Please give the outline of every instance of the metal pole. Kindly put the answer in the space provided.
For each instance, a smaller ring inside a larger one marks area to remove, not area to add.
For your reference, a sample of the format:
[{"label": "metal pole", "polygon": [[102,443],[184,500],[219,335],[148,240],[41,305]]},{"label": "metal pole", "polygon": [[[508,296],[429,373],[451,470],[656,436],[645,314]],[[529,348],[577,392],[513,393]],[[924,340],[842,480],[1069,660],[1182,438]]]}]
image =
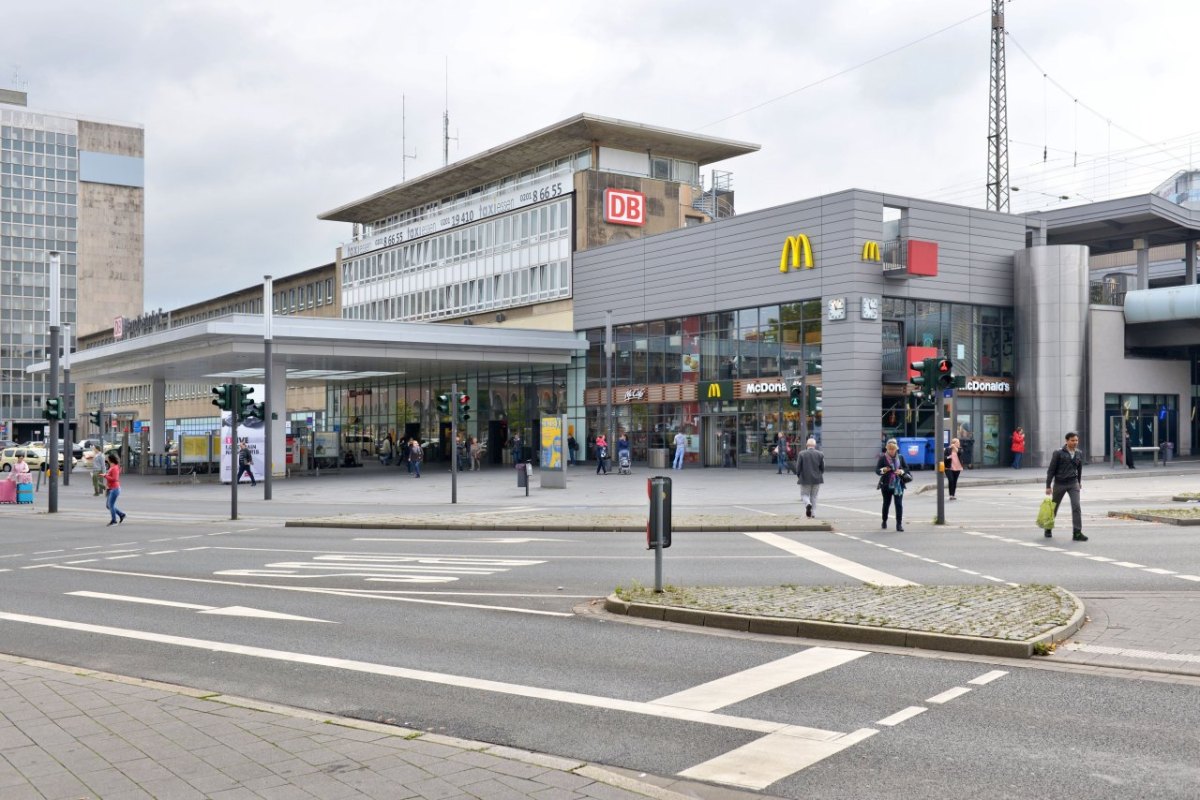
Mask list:
[{"label": "metal pole", "polygon": [[612,311],[608,309],[605,313],[605,382],[606,386],[605,419],[602,431],[610,448],[613,446],[613,409],[613,390],[612,383],[613,361],[615,346],[613,341],[612,322]]},{"label": "metal pole", "polygon": [[272,500],[273,460],[273,449],[272,445],[274,426],[272,421],[275,415],[271,400],[273,373],[272,365],[273,313],[272,303],[273,287],[272,275],[265,275],[263,279],[264,357],[265,361],[264,374],[265,385],[263,403],[263,424],[265,429],[264,456],[265,467],[263,500]]},{"label": "metal pole", "polygon": [[73,468],[73,438],[71,428],[71,424],[74,417],[74,393],[71,386],[70,377],[71,325],[63,325],[64,336],[63,353],[64,419],[63,424],[63,461],[64,465],[63,478],[63,486],[69,486],[71,473]]},{"label": "metal pole", "polygon": [[[937,510],[935,524],[945,524],[945,464],[942,455],[944,451],[942,442],[943,438],[944,400],[942,388],[936,385],[931,389],[934,397],[935,424],[934,455],[936,467],[937,499]],[[932,379],[934,370],[929,371]]]},{"label": "metal pole", "polygon": [[654,543],[655,555],[655,593],[663,593],[663,540],[665,535],[663,514],[664,496],[663,486],[661,483],[653,487],[654,507],[657,535]]},{"label": "metal pole", "polygon": [[457,382],[453,381],[451,386],[450,401],[451,406],[450,410],[452,427],[451,432],[451,470],[452,474],[451,487],[451,504],[457,504],[458,443],[457,438],[458,400]]},{"label": "metal pole", "polygon": [[231,452],[231,520],[238,520],[237,500],[238,496],[238,464],[237,459],[239,447],[238,430],[238,414],[241,401],[241,384],[233,384],[228,394],[231,400]]},{"label": "metal pole", "polygon": [[808,437],[807,430],[808,403],[807,386],[807,361],[802,358],[800,367],[801,403],[801,412],[800,441],[798,444],[797,449],[804,447]]},{"label": "metal pole", "polygon": [[[60,303],[60,258],[57,252],[52,251],[49,255],[49,290],[50,356],[49,397],[56,398],[59,392]],[[48,426],[49,432],[48,452],[49,456],[48,499],[48,513],[58,512],[58,482],[57,478],[58,462],[58,425],[52,424]]]}]

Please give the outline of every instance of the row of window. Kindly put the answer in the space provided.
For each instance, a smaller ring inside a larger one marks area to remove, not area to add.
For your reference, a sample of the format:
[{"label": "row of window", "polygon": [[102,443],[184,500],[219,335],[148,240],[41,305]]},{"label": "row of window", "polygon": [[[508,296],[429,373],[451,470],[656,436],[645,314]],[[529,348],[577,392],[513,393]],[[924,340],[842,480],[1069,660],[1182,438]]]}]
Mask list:
[{"label": "row of window", "polygon": [[77,209],[66,204],[33,202],[29,200],[6,199],[0,202],[0,213],[11,214],[10,221],[29,221],[17,218],[22,214],[43,217],[75,218]]},{"label": "row of window", "polygon": [[[325,305],[332,305],[335,301],[333,282],[332,277],[321,280],[314,281],[301,286],[285,289],[275,293],[273,299],[273,309],[275,314],[292,314],[307,309],[311,309]],[[261,303],[259,309],[256,313],[261,313]]]},{"label": "row of window", "polygon": [[67,152],[73,153],[77,146],[77,136],[73,134],[5,125],[0,127],[0,148],[28,150],[32,152],[57,153]]},{"label": "row of window", "polygon": [[557,171],[571,172],[589,169],[591,165],[591,150],[582,150],[576,153],[540,164],[536,166],[469,189],[447,198],[378,220],[364,227],[364,235],[373,235],[401,225],[411,224],[425,217],[450,213],[467,202],[474,203],[483,195],[503,191],[510,191],[522,183],[528,183],[548,176]]},{"label": "row of window", "polygon": [[561,260],[516,271],[416,291],[345,307],[343,317],[350,319],[386,320],[423,320],[444,318],[569,297],[571,292],[569,260]]},{"label": "row of window", "polygon": [[350,259],[345,262],[343,270],[343,287],[348,287],[397,274],[414,272],[503,252],[537,242],[569,235],[571,228],[571,201],[564,200],[528,209],[496,219],[464,227],[387,250]]},{"label": "row of window", "polygon": [[[55,191],[44,191],[45,187],[37,188],[21,188],[8,185],[7,181],[0,185],[0,199],[7,199],[64,204],[72,206],[76,205],[76,194],[72,191],[59,192]],[[15,180],[25,180],[17,177]],[[74,188],[71,184],[69,188]]]}]

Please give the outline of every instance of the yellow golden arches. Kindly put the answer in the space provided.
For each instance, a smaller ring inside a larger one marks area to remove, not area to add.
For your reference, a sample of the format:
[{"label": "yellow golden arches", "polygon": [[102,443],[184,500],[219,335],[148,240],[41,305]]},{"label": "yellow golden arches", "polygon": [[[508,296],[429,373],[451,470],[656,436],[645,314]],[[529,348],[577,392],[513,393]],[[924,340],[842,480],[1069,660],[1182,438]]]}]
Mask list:
[{"label": "yellow golden arches", "polygon": [[880,247],[879,243],[874,241],[866,241],[863,246],[861,259],[865,261],[882,262]]},{"label": "yellow golden arches", "polygon": [[804,233],[787,237],[782,249],[779,267],[780,271],[785,273],[790,269],[799,269],[801,265],[808,270],[814,267],[811,246],[809,239]]},{"label": "yellow golden arches", "polygon": [[720,384],[715,382],[709,384],[707,391],[707,399],[721,399],[721,389]]}]

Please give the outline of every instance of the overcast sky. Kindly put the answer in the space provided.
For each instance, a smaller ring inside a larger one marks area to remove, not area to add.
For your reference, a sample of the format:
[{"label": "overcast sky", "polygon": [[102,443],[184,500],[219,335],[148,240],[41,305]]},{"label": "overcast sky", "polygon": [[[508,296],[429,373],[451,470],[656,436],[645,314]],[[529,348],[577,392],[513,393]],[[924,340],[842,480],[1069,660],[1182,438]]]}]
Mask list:
[{"label": "overcast sky", "polygon": [[[732,171],[740,213],[853,187],[983,207],[987,160],[990,0],[729,2],[725,0],[458,2],[147,0],[59,0],[53,4],[7,3],[0,32],[0,87],[26,90],[30,107],[143,125],[146,133],[146,308],[171,308],[329,262],[351,226],[316,220],[318,214],[391,185],[442,166],[442,122],[448,70],[451,162],[582,112],[758,143],[763,150],[716,166]],[[1192,163],[1200,138],[1190,33],[1200,28],[1200,3],[1190,0],[1017,0],[1006,7],[1007,64],[1012,210],[1021,211],[1143,193]],[[415,160],[402,161],[402,127]],[[401,126],[401,96],[406,97],[407,125]]]}]

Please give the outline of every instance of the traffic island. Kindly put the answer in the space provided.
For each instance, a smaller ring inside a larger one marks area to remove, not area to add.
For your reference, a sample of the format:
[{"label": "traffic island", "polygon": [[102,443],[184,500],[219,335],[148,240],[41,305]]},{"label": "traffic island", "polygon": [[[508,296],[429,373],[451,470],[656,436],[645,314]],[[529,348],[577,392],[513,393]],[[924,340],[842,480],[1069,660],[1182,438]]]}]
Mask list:
[{"label": "traffic island", "polygon": [[1185,526],[1200,525],[1200,507],[1181,507],[1179,508],[1147,509],[1140,509],[1125,511],[1109,511],[1108,516],[1112,518],[1118,518]]},{"label": "traffic island", "polygon": [[1048,585],[994,586],[911,586],[889,587],[866,585],[859,586],[689,587],[664,587],[662,594],[643,587],[619,588],[605,602],[606,611],[633,617],[749,632],[1009,657],[1026,658],[1052,650],[1054,645],[1072,635],[1084,622],[1084,604],[1068,590]]}]

